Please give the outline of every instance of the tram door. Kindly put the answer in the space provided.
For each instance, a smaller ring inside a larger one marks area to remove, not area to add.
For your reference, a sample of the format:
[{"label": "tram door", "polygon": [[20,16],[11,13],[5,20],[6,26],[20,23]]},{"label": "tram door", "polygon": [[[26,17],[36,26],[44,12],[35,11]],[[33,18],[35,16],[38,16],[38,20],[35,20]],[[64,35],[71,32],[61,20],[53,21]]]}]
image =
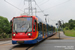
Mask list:
[{"label": "tram door", "polygon": [[43,26],[43,38],[45,38],[46,28],[44,23]]},{"label": "tram door", "polygon": [[41,34],[43,34],[42,27],[42,22],[39,22],[38,25],[39,37],[41,40],[42,38],[43,35]]}]

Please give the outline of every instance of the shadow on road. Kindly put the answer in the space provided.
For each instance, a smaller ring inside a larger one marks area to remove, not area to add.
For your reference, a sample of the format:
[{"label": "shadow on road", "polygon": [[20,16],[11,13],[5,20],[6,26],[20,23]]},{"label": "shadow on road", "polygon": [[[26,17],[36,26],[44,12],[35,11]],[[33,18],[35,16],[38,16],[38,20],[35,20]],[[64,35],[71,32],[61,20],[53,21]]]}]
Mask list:
[{"label": "shadow on road", "polygon": [[35,45],[33,44],[34,45],[28,44],[20,44],[15,46],[12,48],[16,48],[25,47],[29,47]]},{"label": "shadow on road", "polygon": [[24,48],[24,50],[26,50],[35,45],[36,44],[19,44],[14,46],[9,50],[12,50],[16,48]]}]

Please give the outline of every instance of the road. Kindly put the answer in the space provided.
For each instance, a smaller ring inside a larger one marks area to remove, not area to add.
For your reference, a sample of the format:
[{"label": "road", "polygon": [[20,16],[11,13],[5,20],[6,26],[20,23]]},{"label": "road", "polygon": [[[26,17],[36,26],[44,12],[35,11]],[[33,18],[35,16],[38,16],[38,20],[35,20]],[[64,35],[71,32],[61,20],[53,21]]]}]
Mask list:
[{"label": "road", "polygon": [[[41,42],[36,45],[22,45],[16,44],[14,45],[10,42],[13,42],[11,40],[5,41],[0,41],[0,50],[26,50],[28,47],[29,49],[28,50],[75,50],[75,40],[72,39],[75,39],[75,37],[69,37],[64,35],[63,32],[60,32],[60,40],[57,34],[53,36],[48,38],[45,40]],[[34,47],[29,47],[32,46]]]},{"label": "road", "polygon": [[75,50],[75,40],[45,40],[45,41],[39,44],[32,49],[33,50],[67,50],[65,49],[70,50]]},{"label": "road", "polygon": [[73,37],[65,36],[63,32],[60,32],[60,38],[59,40],[59,35],[57,34],[53,37],[51,37],[39,44],[35,46],[32,50],[75,50],[75,39],[74,41],[75,37]]},{"label": "road", "polygon": [[11,44],[11,40],[8,41],[0,41],[0,50],[10,50],[10,48],[13,48],[11,47],[16,46]]},{"label": "road", "polygon": [[29,48],[31,46],[35,46],[33,45],[25,45],[27,44],[23,45],[17,44],[13,45],[11,42],[13,41],[10,40],[8,41],[0,41],[0,50],[25,50]]}]

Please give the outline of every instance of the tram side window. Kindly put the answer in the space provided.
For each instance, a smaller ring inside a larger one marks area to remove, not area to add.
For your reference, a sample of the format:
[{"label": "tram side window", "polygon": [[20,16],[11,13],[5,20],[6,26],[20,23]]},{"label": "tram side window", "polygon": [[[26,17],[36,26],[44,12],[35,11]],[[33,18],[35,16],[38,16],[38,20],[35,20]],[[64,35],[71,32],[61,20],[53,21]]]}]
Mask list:
[{"label": "tram side window", "polygon": [[40,23],[42,22],[38,23],[38,31],[42,31],[42,23]]},{"label": "tram side window", "polygon": [[49,31],[52,31],[52,29],[50,25],[49,27]]},{"label": "tram side window", "polygon": [[50,31],[50,26],[48,24],[48,31]]},{"label": "tram side window", "polygon": [[47,25],[47,31],[49,31],[49,25]]},{"label": "tram side window", "polygon": [[43,23],[43,27],[44,33],[46,30],[45,23],[44,25]]}]

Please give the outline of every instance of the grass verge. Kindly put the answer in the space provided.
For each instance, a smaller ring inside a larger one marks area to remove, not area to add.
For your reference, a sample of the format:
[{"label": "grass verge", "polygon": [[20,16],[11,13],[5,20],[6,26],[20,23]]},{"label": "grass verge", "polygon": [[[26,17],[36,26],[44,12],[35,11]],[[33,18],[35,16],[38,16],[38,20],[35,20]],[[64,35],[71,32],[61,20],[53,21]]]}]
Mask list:
[{"label": "grass verge", "polygon": [[75,30],[64,30],[64,34],[67,36],[75,37]]}]

